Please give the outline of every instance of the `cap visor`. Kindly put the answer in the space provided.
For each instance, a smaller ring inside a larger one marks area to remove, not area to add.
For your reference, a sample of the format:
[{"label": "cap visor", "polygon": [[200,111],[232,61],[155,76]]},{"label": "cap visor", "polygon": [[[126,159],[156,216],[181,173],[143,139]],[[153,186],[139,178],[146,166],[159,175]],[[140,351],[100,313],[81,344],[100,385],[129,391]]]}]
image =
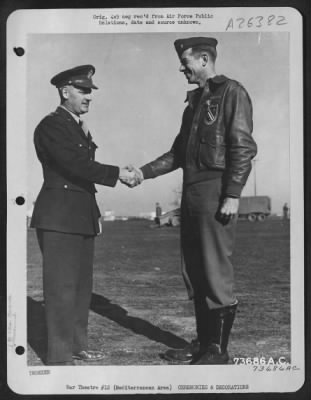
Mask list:
[{"label": "cap visor", "polygon": [[92,83],[81,83],[77,84],[73,83],[72,85],[75,87],[80,88],[96,89],[97,89],[99,88]]}]

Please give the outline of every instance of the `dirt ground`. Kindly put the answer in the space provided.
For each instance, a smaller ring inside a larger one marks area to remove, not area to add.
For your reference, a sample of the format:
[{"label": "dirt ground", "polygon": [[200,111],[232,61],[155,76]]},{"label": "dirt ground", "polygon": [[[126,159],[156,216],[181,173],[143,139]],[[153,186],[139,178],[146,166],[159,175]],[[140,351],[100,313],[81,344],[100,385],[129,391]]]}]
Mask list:
[{"label": "dirt ground", "polygon": [[[192,302],[188,300],[186,291],[180,272],[179,228],[166,227],[160,228],[151,228],[151,222],[144,220],[105,222],[103,235],[97,238],[94,271],[94,286],[89,321],[89,349],[103,349],[106,356],[98,365],[156,365],[167,364],[159,355],[170,347],[182,347],[195,336],[193,309]],[[239,222],[235,252],[233,259],[235,267],[236,291],[240,304],[230,340],[229,349],[232,357],[284,357],[290,361],[290,274],[289,267],[290,253],[289,224],[279,219],[269,219],[262,223]],[[41,255],[38,247],[34,230],[28,230],[28,365],[41,365],[44,359],[46,340],[42,286]]]}]

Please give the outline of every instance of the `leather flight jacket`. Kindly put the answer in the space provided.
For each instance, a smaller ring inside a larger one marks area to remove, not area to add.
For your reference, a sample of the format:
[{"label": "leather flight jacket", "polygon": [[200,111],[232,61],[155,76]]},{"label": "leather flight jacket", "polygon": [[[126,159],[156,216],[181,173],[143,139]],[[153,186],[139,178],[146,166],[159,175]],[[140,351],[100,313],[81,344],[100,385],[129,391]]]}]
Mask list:
[{"label": "leather flight jacket", "polygon": [[208,80],[204,88],[198,88],[187,93],[186,101],[188,105],[183,114],[181,129],[173,144],[171,150],[155,160],[141,168],[145,179],[152,178],[172,171],[180,167],[184,169],[184,185],[219,177],[223,178],[224,186],[223,190],[225,196],[239,197],[251,170],[251,161],[257,153],[257,147],[252,135],[253,126],[252,119],[252,105],[249,95],[241,84],[224,76],[220,75]]}]

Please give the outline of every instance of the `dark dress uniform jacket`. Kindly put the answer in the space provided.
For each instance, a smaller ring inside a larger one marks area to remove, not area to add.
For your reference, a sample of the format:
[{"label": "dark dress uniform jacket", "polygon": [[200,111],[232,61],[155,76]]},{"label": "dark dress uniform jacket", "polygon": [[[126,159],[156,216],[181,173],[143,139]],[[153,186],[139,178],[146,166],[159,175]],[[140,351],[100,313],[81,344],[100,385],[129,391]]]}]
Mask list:
[{"label": "dark dress uniform jacket", "polygon": [[119,175],[119,167],[101,164],[94,161],[96,146],[90,135],[86,136],[83,130],[71,115],[60,106],[56,111],[45,117],[39,124],[34,133],[34,141],[37,154],[43,169],[44,182],[35,204],[31,226],[39,229],[86,235],[96,235],[99,231],[98,219],[100,214],[95,197],[96,190],[94,183],[110,186],[115,186]]}]

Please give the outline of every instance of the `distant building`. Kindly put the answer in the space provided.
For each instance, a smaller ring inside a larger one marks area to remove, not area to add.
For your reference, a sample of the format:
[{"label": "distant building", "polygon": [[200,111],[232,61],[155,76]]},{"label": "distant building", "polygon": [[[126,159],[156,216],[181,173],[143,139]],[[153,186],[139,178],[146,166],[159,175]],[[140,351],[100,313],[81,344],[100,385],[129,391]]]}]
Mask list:
[{"label": "distant building", "polygon": [[154,211],[150,211],[152,212],[140,212],[139,214],[139,218],[151,220],[154,220],[156,216],[156,212]]},{"label": "distant building", "polygon": [[116,216],[115,219],[119,221],[127,221],[129,218],[126,216]]},{"label": "distant building", "polygon": [[116,218],[114,214],[114,211],[109,210],[105,210],[107,211],[104,211],[102,218],[105,221],[115,221]]}]

